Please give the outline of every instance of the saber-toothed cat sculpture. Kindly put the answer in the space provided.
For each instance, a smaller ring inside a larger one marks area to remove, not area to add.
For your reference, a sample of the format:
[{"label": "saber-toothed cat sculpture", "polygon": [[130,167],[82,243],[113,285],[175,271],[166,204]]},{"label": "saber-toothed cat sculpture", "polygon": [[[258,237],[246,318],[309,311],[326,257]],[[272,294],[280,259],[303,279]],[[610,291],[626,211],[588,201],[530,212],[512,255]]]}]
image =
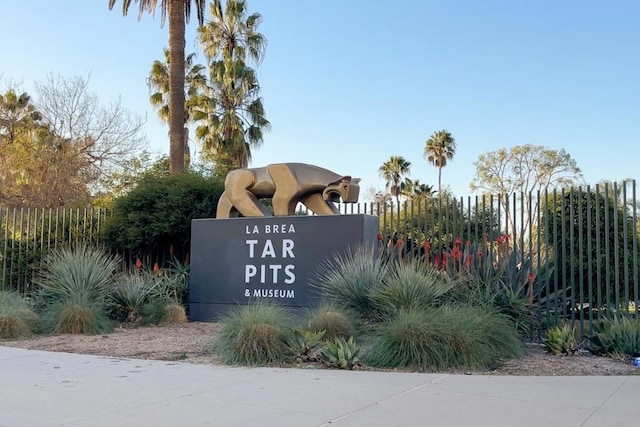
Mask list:
[{"label": "saber-toothed cat sculpture", "polygon": [[310,210],[319,215],[340,214],[333,202],[357,203],[359,195],[359,179],[340,175],[321,167],[300,163],[280,163],[257,168],[246,168],[232,170],[225,179],[225,190],[219,200],[217,207],[217,218],[229,218],[241,215],[248,217],[271,216],[270,212],[259,200],[265,198],[272,198],[273,212],[275,216],[294,215],[297,204],[302,203]]}]

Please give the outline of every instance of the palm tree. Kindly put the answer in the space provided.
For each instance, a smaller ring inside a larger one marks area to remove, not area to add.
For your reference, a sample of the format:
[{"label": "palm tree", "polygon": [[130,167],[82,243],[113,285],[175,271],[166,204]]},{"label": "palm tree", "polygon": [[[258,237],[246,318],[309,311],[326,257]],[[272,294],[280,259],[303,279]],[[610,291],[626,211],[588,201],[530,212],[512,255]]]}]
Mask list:
[{"label": "palm tree", "polygon": [[431,163],[438,168],[439,173],[438,178],[438,193],[441,194],[441,174],[442,168],[446,166],[448,161],[452,160],[455,154],[456,148],[455,140],[447,130],[440,130],[432,134],[426,142],[426,145],[424,149],[424,156],[429,163]]},{"label": "palm tree", "polygon": [[213,159],[216,164],[216,173],[223,176],[232,169],[247,167],[251,159],[251,148],[259,146],[263,140],[263,131],[270,129],[270,124],[266,118],[262,100],[259,96],[259,87],[254,70],[240,63],[236,63],[235,77],[230,84],[226,83],[224,76],[226,67],[221,60],[212,64],[209,92],[198,106],[194,112],[194,120],[202,122],[196,129],[196,137],[202,142],[204,156]]},{"label": "palm tree", "polygon": [[420,183],[419,179],[413,180],[406,178],[404,183],[405,184],[401,185],[402,189],[402,194],[410,199],[422,197],[431,197],[434,193],[433,187],[431,185]]},{"label": "palm tree", "polygon": [[403,184],[403,178],[409,174],[411,163],[401,156],[392,156],[378,169],[379,175],[386,181],[386,188],[390,193],[390,194],[396,198],[397,205],[399,210],[400,205],[399,196],[402,192]]},{"label": "palm tree", "polygon": [[[188,124],[193,121],[193,112],[207,87],[207,79],[204,73],[205,67],[200,64],[194,64],[195,58],[195,53],[191,53],[185,57],[185,93],[184,136],[185,163],[187,166],[190,153],[188,137]],[[164,123],[169,123],[170,118],[169,101],[170,83],[169,74],[170,54],[169,49],[163,49],[165,61],[157,60],[153,62],[151,70],[147,79],[147,84],[152,92],[150,96],[150,103],[157,111],[159,117]]]},{"label": "palm tree", "polygon": [[0,148],[5,144],[11,144],[15,142],[17,130],[21,128],[29,128],[39,123],[42,119],[42,115],[36,108],[32,102],[31,96],[26,93],[18,94],[14,89],[10,89],[5,93],[0,95],[0,138]]},{"label": "palm tree", "polygon": [[203,144],[203,152],[215,160],[217,174],[225,174],[230,169],[247,166],[251,159],[251,149],[259,146],[263,140],[263,131],[268,130],[271,125],[266,118],[255,70],[246,64],[248,60],[258,65],[262,60],[266,45],[266,38],[256,30],[262,18],[258,13],[248,14],[246,0],[227,0],[224,11],[220,0],[214,0],[210,5],[211,21],[198,30],[198,39],[209,62],[210,76],[209,92],[203,99],[196,120],[203,122],[196,130],[196,135]]},{"label": "palm tree", "polygon": [[256,30],[262,20],[262,16],[258,12],[248,15],[247,4],[245,0],[227,0],[224,11],[220,0],[213,0],[209,10],[213,19],[204,26],[198,29],[198,36],[204,50],[205,56],[211,60],[220,57],[228,61],[233,61],[239,59],[246,62],[248,56],[256,65],[260,64],[264,55],[267,43],[266,38]]},{"label": "palm tree", "polygon": [[[169,75],[170,79],[169,102],[170,117],[169,122],[170,156],[170,173],[177,174],[184,172],[184,129],[185,99],[184,89],[185,85],[185,28],[190,18],[192,5],[195,7],[199,25],[203,25],[206,0],[133,0],[139,7],[139,19],[146,12],[153,14],[160,3],[161,11],[161,26],[165,23],[167,16],[169,21],[169,42],[170,60]],[[122,13],[126,16],[131,5],[132,0],[122,0]],[[109,9],[112,10],[118,0],[109,0]]]}]

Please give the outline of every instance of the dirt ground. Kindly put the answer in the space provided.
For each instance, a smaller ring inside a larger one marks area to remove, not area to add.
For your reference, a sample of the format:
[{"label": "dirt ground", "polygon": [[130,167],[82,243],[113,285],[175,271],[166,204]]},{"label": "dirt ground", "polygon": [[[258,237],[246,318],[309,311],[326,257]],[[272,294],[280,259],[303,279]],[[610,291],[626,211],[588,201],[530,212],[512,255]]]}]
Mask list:
[{"label": "dirt ground", "polygon": [[[157,327],[117,328],[111,333],[103,335],[64,335],[38,336],[28,339],[9,341],[0,341],[0,346],[6,346],[51,351],[77,353],[125,358],[181,361],[202,364],[218,364],[219,362],[211,351],[212,343],[220,325],[215,323],[192,322],[182,325]],[[527,354],[520,359],[508,361],[497,370],[488,372],[471,372],[467,374],[496,375],[542,376],[635,375],[640,375],[640,369],[633,366],[630,360],[623,360],[605,357],[596,357],[584,352],[574,356],[556,356],[546,353],[541,346],[535,344],[527,345]]]}]

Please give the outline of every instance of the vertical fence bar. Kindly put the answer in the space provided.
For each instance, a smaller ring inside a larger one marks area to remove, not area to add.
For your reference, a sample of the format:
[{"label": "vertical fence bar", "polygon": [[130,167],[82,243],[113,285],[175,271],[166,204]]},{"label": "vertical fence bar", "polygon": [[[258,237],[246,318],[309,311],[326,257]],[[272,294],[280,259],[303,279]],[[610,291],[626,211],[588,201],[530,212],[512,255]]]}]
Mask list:
[{"label": "vertical fence bar", "polygon": [[584,313],[585,308],[584,287],[584,275],[583,252],[583,234],[584,230],[582,225],[583,223],[583,194],[582,187],[578,187],[577,212],[579,228],[576,230],[578,234],[578,243],[577,260],[579,280],[579,308],[580,320],[579,318],[580,337],[584,336]]},{"label": "vertical fence bar", "polygon": [[593,290],[593,264],[592,260],[593,252],[593,241],[592,209],[593,207],[591,202],[592,196],[591,188],[587,185],[586,190],[586,232],[587,254],[584,261],[587,263],[587,279],[589,316],[588,317],[588,328],[590,335],[593,331],[593,315],[594,311]]},{"label": "vertical fence bar", "polygon": [[25,259],[24,284],[24,288],[23,293],[26,294],[28,290],[28,282],[30,271],[29,259],[31,254],[30,248],[29,246],[31,238],[31,208],[27,208],[27,214],[25,239]]},{"label": "vertical fence bar", "polygon": [[629,252],[628,231],[627,192],[627,183],[623,181],[622,188],[622,202],[623,212],[622,216],[623,222],[623,264],[624,298],[624,307],[625,311],[629,311],[630,293],[629,268]]},{"label": "vertical fence bar", "polygon": [[553,273],[554,287],[554,292],[556,293],[556,297],[554,300],[554,324],[558,324],[560,318],[559,313],[562,308],[563,300],[564,297],[560,298],[561,292],[561,287],[559,279],[558,256],[559,256],[557,248],[558,248],[558,223],[557,204],[558,200],[557,195],[557,191],[554,187],[553,194],[553,236],[552,234],[554,251],[553,254],[553,261],[554,269]]},{"label": "vertical fence bar", "polygon": [[[562,265],[562,278],[563,300],[563,310],[565,315],[570,315],[571,313],[567,311],[567,284],[568,286],[567,267],[566,263],[567,257],[567,243],[568,245],[566,230],[566,221],[563,220],[566,218],[566,212],[565,207],[566,203],[565,194],[565,190],[561,188],[561,213],[562,211],[561,225],[562,256],[561,259],[563,260]],[[574,291],[572,288],[571,290],[572,294]]]},{"label": "vertical fence bar", "polygon": [[604,270],[606,275],[605,280],[605,291],[606,311],[609,315],[611,311],[611,254],[610,242],[611,238],[609,218],[609,204],[610,196],[608,183],[605,183],[604,194],[604,224],[605,264],[605,268]]},{"label": "vertical fence bar", "polygon": [[574,225],[575,221],[575,211],[574,188],[569,188],[569,219],[570,223],[569,228],[569,257],[564,259],[564,263],[570,262],[569,285],[572,291],[570,300],[571,320],[571,324],[575,326],[576,316],[576,298],[575,267],[574,257],[575,255],[575,229]]},{"label": "vertical fence bar", "polygon": [[613,280],[614,292],[614,296],[616,309],[621,309],[620,280],[620,266],[619,239],[618,196],[618,189],[616,181],[613,184],[613,196],[612,200],[613,204],[613,229],[614,239],[613,243],[614,257],[613,261],[614,263],[614,276]]},{"label": "vertical fence bar", "polygon": [[17,260],[18,266],[16,274],[17,280],[17,289],[20,293],[22,284],[22,262],[21,262],[23,254],[23,246],[24,224],[24,208],[20,208],[20,212],[19,231],[16,235],[18,242],[18,253]]},{"label": "vertical fence bar", "polygon": [[[637,320],[640,308],[638,278],[638,265],[639,261],[638,246],[638,232],[632,232],[633,240],[632,238],[633,252],[633,274],[634,296],[634,316]],[[638,224],[637,206],[636,189],[636,180],[632,180],[632,215],[633,225]]]},{"label": "vertical fence bar", "polygon": [[[493,230],[492,226],[489,231],[488,243],[489,247],[489,265],[492,265],[493,261],[495,258],[493,240],[494,242]],[[498,199],[496,208],[497,210],[497,228],[498,226],[497,234],[500,235],[500,230],[501,218],[500,214],[501,206],[501,196],[499,193],[496,198]],[[492,193],[489,197],[489,209],[490,211],[489,214],[492,221],[494,217],[494,204],[493,197]]]},{"label": "vertical fence bar", "polygon": [[[8,222],[9,212],[9,208],[6,208],[4,218],[4,236],[3,253],[3,257],[2,276],[3,290],[7,289],[10,290],[10,280],[8,279],[7,268],[8,243],[8,236],[9,226]],[[2,225],[2,221],[0,221],[0,225]],[[0,231],[2,231],[1,227]]]}]

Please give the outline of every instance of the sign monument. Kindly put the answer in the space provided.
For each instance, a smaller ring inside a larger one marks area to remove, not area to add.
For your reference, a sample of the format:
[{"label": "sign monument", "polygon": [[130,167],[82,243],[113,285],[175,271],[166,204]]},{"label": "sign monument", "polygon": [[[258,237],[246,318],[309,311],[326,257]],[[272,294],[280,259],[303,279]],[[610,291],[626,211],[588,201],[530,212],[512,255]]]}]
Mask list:
[{"label": "sign monument", "polygon": [[[359,195],[359,179],[341,175],[319,167],[300,163],[281,163],[262,168],[236,169],[227,175],[224,192],[220,198],[215,219],[196,219],[192,221],[191,242],[191,275],[189,295],[190,319],[196,321],[214,321],[230,307],[263,299],[275,300],[284,305],[299,307],[314,306],[319,296],[309,286],[310,276],[318,271],[324,260],[361,245],[376,247],[378,231],[378,218],[371,215],[340,215],[334,203],[339,201],[356,203]],[[297,204],[302,203],[316,215],[294,215]],[[265,198],[272,198],[273,214],[259,200]]]}]

